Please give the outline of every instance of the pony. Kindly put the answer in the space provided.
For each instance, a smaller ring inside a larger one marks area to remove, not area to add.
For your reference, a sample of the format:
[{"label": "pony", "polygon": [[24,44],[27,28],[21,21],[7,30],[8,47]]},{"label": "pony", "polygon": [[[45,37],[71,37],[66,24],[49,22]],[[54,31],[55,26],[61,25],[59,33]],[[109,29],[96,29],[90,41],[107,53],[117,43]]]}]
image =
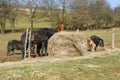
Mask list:
[{"label": "pony", "polygon": [[[46,28],[41,28],[35,31],[34,32],[34,41],[37,45],[36,51],[39,56],[45,56],[43,55],[47,56],[48,55],[47,52],[47,47],[48,41],[51,36],[57,32],[58,31]],[[45,51],[45,53],[42,52]]]},{"label": "pony", "polygon": [[[24,55],[25,51],[24,53],[24,47],[25,47],[23,42],[20,40],[10,40],[9,42],[8,40],[7,51],[7,56],[11,56],[10,55],[11,50],[14,55],[14,50],[21,50],[21,59],[24,59]],[[30,49],[31,53],[34,54],[34,51],[35,47],[33,43],[32,42],[31,40]],[[28,44],[27,42],[26,49],[28,49]]]},{"label": "pony", "polygon": [[95,44],[96,45],[94,49],[96,52],[96,50],[98,46],[98,45],[102,47],[104,47],[104,40],[101,38],[95,35],[91,35],[93,36],[90,36],[90,38]]},{"label": "pony", "polygon": [[[57,32],[58,31],[47,28],[40,28],[36,30],[32,30],[31,36],[33,39],[33,43],[37,45],[36,51],[39,56],[44,56],[45,55],[46,57],[47,53],[47,47],[48,41],[51,36]],[[26,33],[23,33],[21,36],[21,40],[24,42],[26,37]],[[46,53],[43,53],[44,52]]]},{"label": "pony", "polygon": [[65,27],[64,22],[60,22],[58,26],[57,26],[55,30],[59,32],[59,31],[63,31],[64,29],[64,25]]},{"label": "pony", "polygon": [[88,50],[92,51],[96,51],[94,50],[96,45],[95,44],[90,38],[86,40],[88,41],[87,42]]}]

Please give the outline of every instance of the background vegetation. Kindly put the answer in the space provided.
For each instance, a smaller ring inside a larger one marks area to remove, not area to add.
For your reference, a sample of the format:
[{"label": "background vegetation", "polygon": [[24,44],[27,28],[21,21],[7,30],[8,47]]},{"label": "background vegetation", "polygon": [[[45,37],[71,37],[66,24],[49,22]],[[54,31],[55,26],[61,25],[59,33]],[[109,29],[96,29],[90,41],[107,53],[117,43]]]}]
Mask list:
[{"label": "background vegetation", "polygon": [[[53,28],[60,22],[65,22],[66,29],[70,30],[74,30],[78,29],[82,30],[89,29],[106,29],[114,27],[120,27],[120,6],[116,7],[115,9],[111,9],[110,5],[108,4],[106,0],[0,0],[0,27],[1,33],[3,33],[9,30],[12,32],[13,32],[17,29],[18,30],[20,30],[28,28],[32,29],[36,28],[45,27]],[[45,24],[45,26],[41,26],[41,24]]]}]

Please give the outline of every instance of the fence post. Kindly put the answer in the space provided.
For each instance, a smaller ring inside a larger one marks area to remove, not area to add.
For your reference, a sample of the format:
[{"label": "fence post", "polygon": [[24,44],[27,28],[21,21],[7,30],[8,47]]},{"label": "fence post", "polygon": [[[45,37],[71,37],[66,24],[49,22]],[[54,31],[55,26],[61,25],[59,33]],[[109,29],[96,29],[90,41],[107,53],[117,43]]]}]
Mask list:
[{"label": "fence post", "polygon": [[76,31],[78,34],[79,30],[79,29],[77,29]]},{"label": "fence post", "polygon": [[113,28],[112,31],[112,49],[116,48],[115,47],[114,41],[115,42],[114,36],[115,28]]},{"label": "fence post", "polygon": [[30,59],[31,49],[30,51],[31,47],[30,44],[31,46],[31,29],[29,32],[29,51],[28,56]]},{"label": "fence post", "polygon": [[26,37],[24,47],[24,58],[26,58],[26,51],[27,53],[26,49],[28,37],[28,28],[26,31]]}]

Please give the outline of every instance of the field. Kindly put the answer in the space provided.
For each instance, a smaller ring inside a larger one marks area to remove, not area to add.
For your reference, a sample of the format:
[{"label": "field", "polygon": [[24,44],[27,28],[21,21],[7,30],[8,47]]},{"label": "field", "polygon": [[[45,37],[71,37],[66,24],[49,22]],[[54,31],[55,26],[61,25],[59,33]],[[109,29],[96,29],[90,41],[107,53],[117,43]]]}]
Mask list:
[{"label": "field", "polygon": [[69,57],[61,58],[43,57],[44,58],[37,57],[28,59],[28,58],[24,60],[20,60],[20,51],[15,51],[16,53],[15,55],[7,56],[6,57],[7,49],[6,51],[7,43],[8,41],[14,39],[20,39],[22,32],[0,34],[0,70],[0,80],[119,80],[120,78],[120,49],[119,51],[120,45],[120,33],[119,35],[120,30],[119,28],[115,28],[115,48],[117,48],[117,50],[115,49],[111,49],[112,43],[112,38],[111,33],[112,35],[112,29],[102,30],[92,30],[80,31],[80,33],[84,35],[87,39],[88,38],[92,35],[97,35],[104,39],[105,47],[109,50],[107,51],[101,51],[101,49],[99,46],[97,52],[89,52],[90,54],[86,56],[73,57],[67,58]]},{"label": "field", "polygon": [[[113,52],[113,54],[110,54],[106,53],[106,55],[103,55],[103,53],[104,52],[98,53],[99,52],[91,53],[91,55],[85,57],[81,56],[82,57],[66,57],[58,58],[48,57],[32,59],[27,59],[17,62],[12,62],[0,63],[0,80],[119,80],[120,78],[120,49],[119,52]],[[101,56],[98,56],[98,54],[102,54]],[[94,56],[90,56],[92,55],[96,55]]]},{"label": "field", "polygon": [[[5,61],[3,62],[9,61],[15,61],[20,60],[20,51],[15,51],[16,53],[16,55],[12,55],[8,57],[6,56],[7,54],[7,44],[9,40],[15,39],[20,40],[20,35],[21,37],[22,32],[16,32],[14,33],[10,33],[0,34],[0,62],[1,62]],[[82,34],[87,38],[88,38],[92,35],[94,35],[94,34],[99,36],[104,39],[104,41],[106,48],[111,49],[112,45],[112,29],[108,29],[106,30],[93,30],[79,31],[80,34]],[[116,28],[115,31],[115,46],[116,48],[120,48],[120,33],[119,35],[120,29],[118,28]],[[98,47],[98,52],[100,49],[100,47]],[[74,30],[73,32],[75,32]]]}]

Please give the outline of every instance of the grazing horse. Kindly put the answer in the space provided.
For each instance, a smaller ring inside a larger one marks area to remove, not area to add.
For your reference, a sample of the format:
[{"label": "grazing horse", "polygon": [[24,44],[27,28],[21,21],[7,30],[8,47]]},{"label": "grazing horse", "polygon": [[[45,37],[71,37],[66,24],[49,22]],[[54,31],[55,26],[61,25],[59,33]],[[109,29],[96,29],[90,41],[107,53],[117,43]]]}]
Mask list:
[{"label": "grazing horse", "polygon": [[[41,28],[37,30],[34,32],[34,41],[37,45],[37,50],[36,51],[39,56],[43,56],[44,55],[43,52],[45,49],[45,55],[47,55],[47,47],[48,41],[51,36],[57,32],[57,31],[51,29],[45,28]],[[41,48],[41,53],[40,51]]]},{"label": "grazing horse", "polygon": [[[47,48],[48,40],[53,34],[57,32],[58,31],[46,28],[40,28],[36,30],[32,30],[32,34],[31,32],[32,35],[31,36],[33,37],[33,41],[37,46],[36,51],[39,56],[47,55]],[[26,34],[27,33],[23,33],[21,37],[21,40],[25,40]],[[44,51],[45,49],[45,53],[43,53]]]},{"label": "grazing horse", "polygon": [[96,52],[96,48],[98,47],[98,45],[102,47],[104,47],[104,40],[101,38],[95,35],[92,35],[90,38],[95,44],[96,45],[94,49]]},{"label": "grazing horse", "polygon": [[60,22],[60,24],[56,27],[56,31],[63,31],[64,29],[64,25],[65,27],[64,22]]},{"label": "grazing horse", "polygon": [[[14,50],[16,49],[17,50],[21,50],[21,58],[24,59],[24,43],[20,40],[11,40],[8,42],[7,49],[7,54],[9,57],[11,50],[14,55]],[[33,55],[34,52],[34,48],[35,48],[33,43],[32,45],[32,41],[30,47],[31,47],[30,50]],[[27,49],[28,47],[28,42],[26,47]]]},{"label": "grazing horse", "polygon": [[95,46],[96,46],[94,42],[90,39],[87,39],[88,50],[93,51],[94,51]]}]

